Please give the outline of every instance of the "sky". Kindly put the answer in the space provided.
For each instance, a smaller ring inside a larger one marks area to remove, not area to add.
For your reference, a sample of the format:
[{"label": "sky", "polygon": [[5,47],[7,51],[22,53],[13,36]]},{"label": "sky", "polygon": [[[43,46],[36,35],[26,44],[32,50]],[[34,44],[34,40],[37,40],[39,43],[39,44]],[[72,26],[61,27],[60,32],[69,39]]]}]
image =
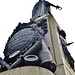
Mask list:
[{"label": "sky", "polygon": [[[19,22],[24,23],[25,23],[29,22],[32,15],[32,11],[33,7],[38,0],[0,0],[0,56],[3,57],[3,52],[4,48],[9,36],[10,36],[13,31],[13,29],[17,26]],[[75,42],[75,33],[74,35],[75,29],[75,19],[74,21],[75,17],[75,8],[74,10],[75,5],[75,1],[73,0],[46,0],[49,1],[51,3],[56,4],[54,5],[58,5],[62,7],[62,10],[57,10],[53,7],[51,7],[51,12],[54,17],[61,28],[61,29],[65,30],[65,31],[67,35],[67,42]],[[75,50],[75,43],[73,44],[72,45],[68,47],[68,49],[75,61],[75,52],[74,54]]]}]

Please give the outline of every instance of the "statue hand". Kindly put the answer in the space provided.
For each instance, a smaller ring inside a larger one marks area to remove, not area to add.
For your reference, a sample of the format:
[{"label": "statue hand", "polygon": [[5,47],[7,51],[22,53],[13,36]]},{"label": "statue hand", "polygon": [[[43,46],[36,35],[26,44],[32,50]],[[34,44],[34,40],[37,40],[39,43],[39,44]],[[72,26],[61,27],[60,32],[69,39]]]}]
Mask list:
[{"label": "statue hand", "polygon": [[56,8],[57,9],[61,10],[63,8],[57,5]]}]

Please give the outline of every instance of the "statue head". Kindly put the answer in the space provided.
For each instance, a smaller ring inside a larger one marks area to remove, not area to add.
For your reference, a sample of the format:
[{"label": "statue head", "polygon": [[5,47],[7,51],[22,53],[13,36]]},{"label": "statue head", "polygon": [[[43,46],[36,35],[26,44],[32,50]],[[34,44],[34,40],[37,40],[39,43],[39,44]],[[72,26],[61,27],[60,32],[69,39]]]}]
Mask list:
[{"label": "statue head", "polygon": [[46,1],[44,0],[38,0],[41,1]]}]

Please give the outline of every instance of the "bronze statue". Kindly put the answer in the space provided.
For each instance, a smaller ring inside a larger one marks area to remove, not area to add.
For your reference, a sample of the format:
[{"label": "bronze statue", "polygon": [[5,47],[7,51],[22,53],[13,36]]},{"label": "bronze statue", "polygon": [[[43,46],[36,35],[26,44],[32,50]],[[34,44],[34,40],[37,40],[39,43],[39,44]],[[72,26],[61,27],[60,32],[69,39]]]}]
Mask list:
[{"label": "bronze statue", "polygon": [[51,11],[50,6],[52,6],[56,8],[57,9],[61,10],[63,8],[61,7],[57,5],[57,6],[47,1],[43,0],[38,0],[40,1],[36,3],[33,9],[32,14],[32,19],[35,19],[45,14],[48,14],[49,13],[50,15]]}]

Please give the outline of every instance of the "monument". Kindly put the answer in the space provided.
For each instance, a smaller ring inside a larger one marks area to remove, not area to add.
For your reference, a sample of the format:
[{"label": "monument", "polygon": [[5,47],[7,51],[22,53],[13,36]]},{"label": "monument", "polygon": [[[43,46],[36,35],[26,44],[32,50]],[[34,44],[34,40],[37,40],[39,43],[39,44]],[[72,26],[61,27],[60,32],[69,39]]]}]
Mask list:
[{"label": "monument", "polygon": [[75,73],[74,67],[75,68],[74,64],[74,60],[69,52],[67,48],[67,45],[69,45],[73,43],[67,43],[66,40],[66,34],[64,30],[61,30],[60,26],[59,26],[51,13],[50,7],[52,6],[56,8],[57,9],[61,10],[63,8],[61,7],[57,5],[57,6],[47,1],[43,0],[39,0],[35,5],[32,11],[32,18],[31,18],[29,23],[19,23],[17,27],[13,30],[13,32],[10,37],[9,37],[4,50],[4,54],[5,58],[4,59],[0,58],[0,75],[13,75],[11,74],[20,75],[52,75],[74,75]]}]

